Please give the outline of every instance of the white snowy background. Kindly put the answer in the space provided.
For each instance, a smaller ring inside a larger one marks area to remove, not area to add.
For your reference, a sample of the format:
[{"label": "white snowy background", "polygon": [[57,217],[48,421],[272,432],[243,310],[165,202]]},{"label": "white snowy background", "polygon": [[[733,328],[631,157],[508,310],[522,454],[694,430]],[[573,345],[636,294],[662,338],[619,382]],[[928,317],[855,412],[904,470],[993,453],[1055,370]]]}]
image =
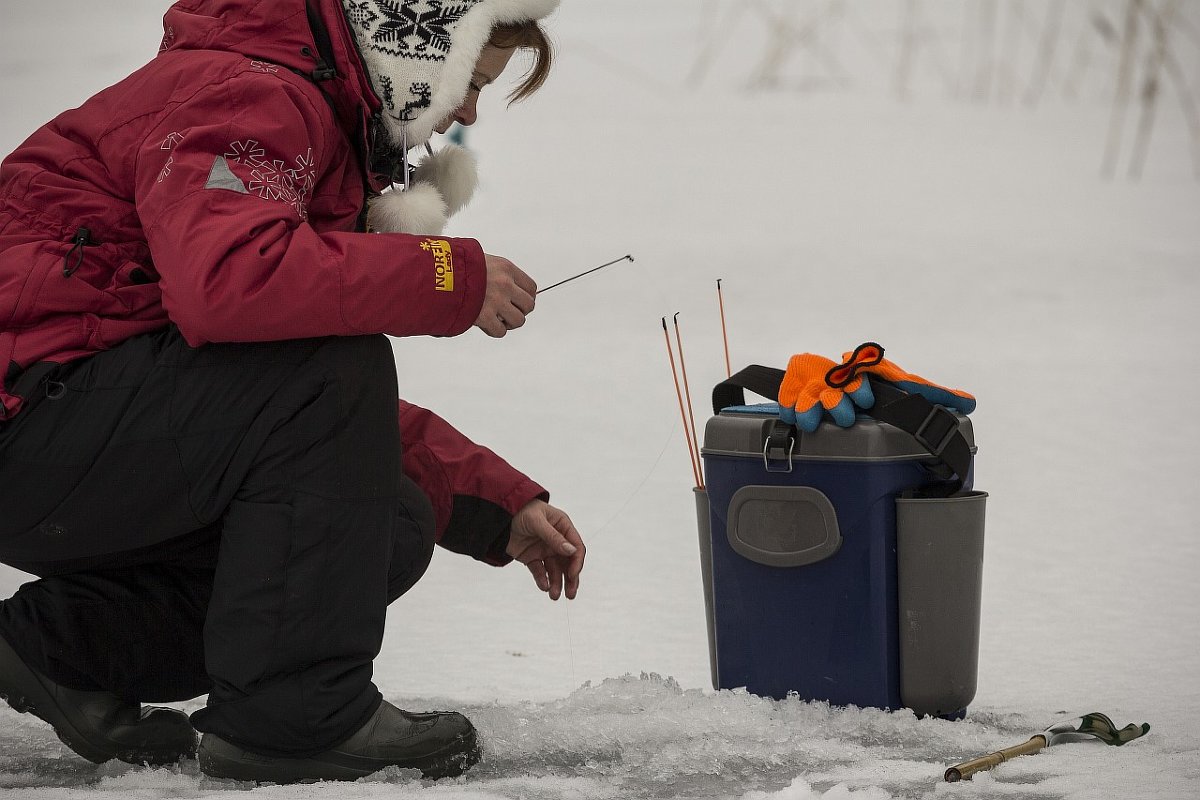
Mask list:
[{"label": "white snowy background", "polygon": [[[1178,80],[1163,83],[1140,179],[1132,179],[1138,105],[1123,118],[1113,177],[1102,174],[1117,88],[1118,47],[1104,31],[1123,26],[1126,0],[1069,3],[1052,69],[1040,79],[1036,36],[1063,4],[989,0],[899,3],[854,1],[568,0],[551,23],[560,49],[553,79],[534,99],[506,111],[499,92],[485,100],[469,141],[482,162],[482,192],[452,227],[519,263],[544,285],[629,252],[628,262],[542,295],[528,326],[499,341],[474,331],[457,339],[395,341],[402,396],[431,407],[544,483],[581,529],[590,550],[577,601],[549,603],[520,567],[498,570],[440,551],[427,577],[392,609],[375,679],[388,698],[408,709],[462,708],[486,736],[486,759],[463,779],[434,785],[397,770],[355,784],[256,788],[268,798],[852,798],[1200,798],[1200,524],[1200,425],[1195,394],[1200,387],[1200,145],[1188,119],[1200,97],[1199,4],[1147,0],[1147,10],[1176,9],[1168,41]],[[989,491],[978,695],[965,722],[711,691],[690,471],[659,319],[679,313],[697,416],[724,369],[715,283],[722,278],[732,361],[782,366],[793,352],[839,353],[871,338],[907,369],[976,393],[977,487]],[[156,51],[163,0],[5,2],[0,10],[0,151],[7,153],[41,123],[140,65]],[[7,799],[233,797],[254,787],[204,778],[192,763],[174,770],[92,765],[70,754],[38,720],[0,708],[0,795]],[[1093,742],[1061,745],[953,786],[940,781],[946,765],[1023,741],[1052,722],[1092,711],[1153,726],[1149,735],[1119,749]],[[1153,48],[1144,20],[1136,50],[1135,100]],[[0,596],[29,577],[1,568]],[[901,33],[911,11],[921,14],[906,52]]]}]

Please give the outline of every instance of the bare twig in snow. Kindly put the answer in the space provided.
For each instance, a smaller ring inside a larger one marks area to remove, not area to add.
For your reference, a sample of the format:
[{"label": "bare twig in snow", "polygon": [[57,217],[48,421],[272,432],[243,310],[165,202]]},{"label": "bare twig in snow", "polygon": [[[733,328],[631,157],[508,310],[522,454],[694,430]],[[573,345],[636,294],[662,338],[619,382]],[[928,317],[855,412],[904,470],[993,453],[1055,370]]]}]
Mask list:
[{"label": "bare twig in snow", "polygon": [[1112,178],[1115,174],[1117,161],[1119,161],[1123,128],[1132,90],[1135,65],[1136,43],[1139,27],[1139,14],[1143,0],[1128,0],[1126,7],[1125,22],[1121,40],[1121,54],[1118,69],[1116,94],[1114,98],[1107,142],[1102,171],[1103,177]]}]

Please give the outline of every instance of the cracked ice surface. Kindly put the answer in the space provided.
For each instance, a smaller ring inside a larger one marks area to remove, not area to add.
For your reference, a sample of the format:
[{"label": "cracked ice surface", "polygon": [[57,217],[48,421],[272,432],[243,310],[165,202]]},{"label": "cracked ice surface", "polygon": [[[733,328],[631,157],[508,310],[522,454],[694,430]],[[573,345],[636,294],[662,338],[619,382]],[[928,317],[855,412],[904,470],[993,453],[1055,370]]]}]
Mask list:
[{"label": "cracked ice surface", "polygon": [[[964,722],[918,720],[909,713],[827,706],[793,699],[774,701],[735,691],[684,690],[672,679],[643,674],[584,685],[565,698],[542,702],[494,703],[464,707],[486,742],[484,760],[463,778],[433,784],[406,770],[388,769],[352,784],[256,788],[256,797],[502,798],[602,800],[609,798],[714,798],[769,800],[924,798],[945,796],[1034,798],[1102,796],[1138,797],[1138,782],[1177,761],[1168,753],[1108,749],[1092,742],[1076,746],[1070,758],[1056,758],[1056,750],[1007,765],[1004,775],[983,773],[972,782],[950,786],[938,782],[948,759],[965,758],[1024,739],[1029,724],[1011,715],[984,714]],[[147,769],[112,763],[96,767],[64,751],[44,727],[2,711],[0,718],[16,724],[0,741],[0,788],[23,800],[76,797],[81,789],[91,795],[152,798],[234,796],[252,785],[205,778],[192,762],[173,769]],[[1079,769],[1080,765],[1100,770],[1095,776]],[[414,702],[392,698],[415,709]]]}]

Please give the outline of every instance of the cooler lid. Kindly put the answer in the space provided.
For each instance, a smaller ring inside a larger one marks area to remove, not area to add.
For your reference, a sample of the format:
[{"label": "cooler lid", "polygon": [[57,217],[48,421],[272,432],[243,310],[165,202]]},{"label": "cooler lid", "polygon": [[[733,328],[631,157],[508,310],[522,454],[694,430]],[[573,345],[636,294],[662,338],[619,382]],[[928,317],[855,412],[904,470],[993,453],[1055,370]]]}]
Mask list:
[{"label": "cooler lid", "polygon": [[[931,458],[930,453],[919,444],[913,436],[893,426],[859,414],[854,425],[844,429],[828,420],[823,421],[815,432],[809,433],[797,431],[793,453],[793,459],[856,461],[887,461]],[[706,425],[702,453],[707,455],[746,456],[762,458],[764,445],[778,416],[778,403],[729,407],[709,419]],[[966,416],[953,412],[959,421],[959,429],[974,454],[976,449],[971,420]]]}]

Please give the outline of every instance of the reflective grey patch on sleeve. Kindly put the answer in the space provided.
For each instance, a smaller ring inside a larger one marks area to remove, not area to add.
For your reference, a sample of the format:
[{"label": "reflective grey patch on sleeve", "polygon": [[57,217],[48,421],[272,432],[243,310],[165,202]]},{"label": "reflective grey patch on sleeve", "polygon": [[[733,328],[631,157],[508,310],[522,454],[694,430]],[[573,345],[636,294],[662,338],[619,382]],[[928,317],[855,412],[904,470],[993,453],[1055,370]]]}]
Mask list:
[{"label": "reflective grey patch on sleeve", "polygon": [[244,183],[230,169],[226,160],[223,156],[217,156],[214,162],[205,189],[223,189],[245,194],[249,193]]}]

